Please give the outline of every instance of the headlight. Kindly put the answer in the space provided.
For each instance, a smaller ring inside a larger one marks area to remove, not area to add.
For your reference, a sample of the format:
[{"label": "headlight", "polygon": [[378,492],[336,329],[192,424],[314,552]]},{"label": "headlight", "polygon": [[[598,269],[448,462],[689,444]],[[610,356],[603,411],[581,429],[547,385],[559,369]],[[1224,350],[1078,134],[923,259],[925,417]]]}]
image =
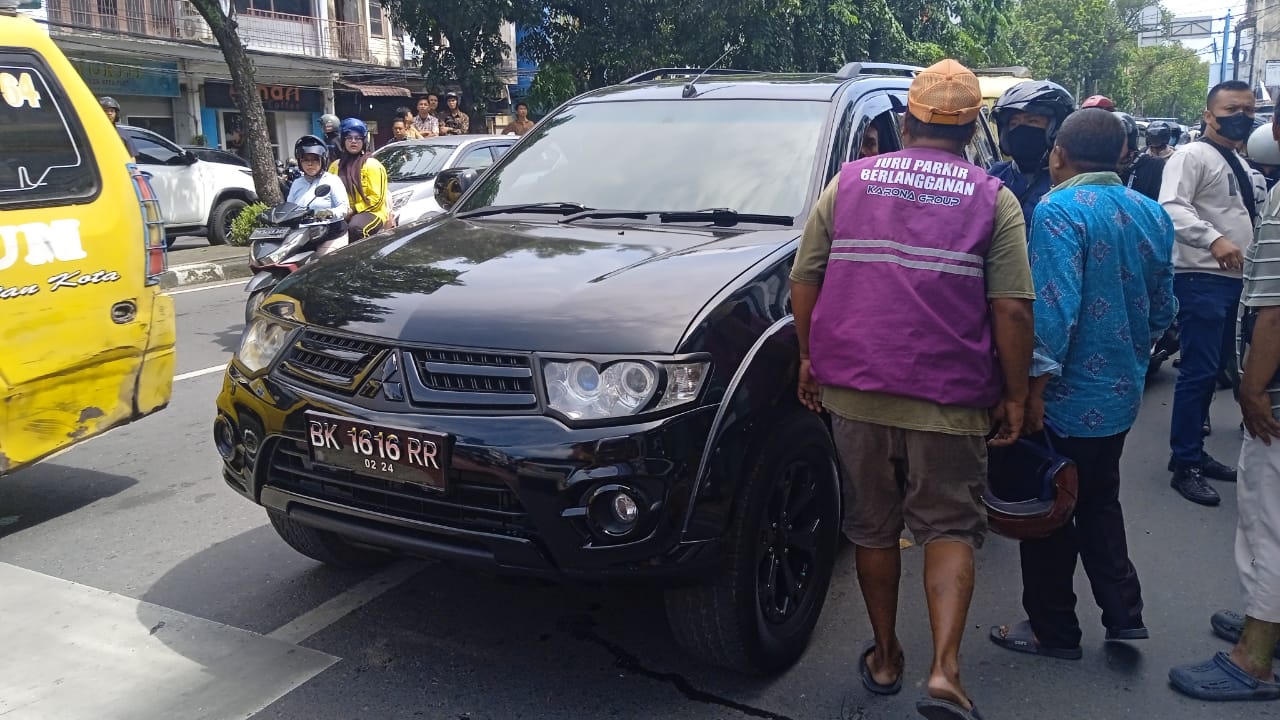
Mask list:
[{"label": "headlight", "polygon": [[237,357],[244,369],[251,374],[255,374],[267,368],[284,347],[292,329],[290,326],[268,318],[257,318],[248,327],[243,335]]},{"label": "headlight", "polygon": [[407,189],[392,194],[392,209],[398,211],[408,203],[413,194],[413,189]]},{"label": "headlight", "polygon": [[288,257],[311,238],[311,234],[309,228],[295,230],[289,234],[279,248],[260,261],[265,264],[279,264]]},{"label": "headlight", "polygon": [[586,360],[546,361],[542,367],[550,407],[574,420],[594,420],[624,417],[652,411],[663,410],[694,401],[697,397],[708,370],[708,363],[659,363],[644,361],[620,361],[601,366]]}]

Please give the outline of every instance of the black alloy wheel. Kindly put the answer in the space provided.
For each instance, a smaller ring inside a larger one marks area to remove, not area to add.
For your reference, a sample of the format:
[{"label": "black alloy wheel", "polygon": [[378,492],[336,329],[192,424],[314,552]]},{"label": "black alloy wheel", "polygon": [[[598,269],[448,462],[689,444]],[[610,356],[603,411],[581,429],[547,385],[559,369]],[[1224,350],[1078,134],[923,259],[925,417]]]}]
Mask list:
[{"label": "black alloy wheel", "polygon": [[665,592],[666,613],[676,641],[690,653],[710,663],[749,674],[774,674],[794,664],[804,653],[825,601],[840,540],[841,497],[835,452],[827,427],[815,413],[795,408],[763,433],[749,473],[736,484],[733,522],[724,538],[725,557],[719,570],[694,585],[673,587]]},{"label": "black alloy wheel", "polygon": [[814,501],[818,494],[818,479],[811,465],[798,459],[786,467],[769,501],[765,524],[761,527],[757,579],[757,587],[761,610],[766,621],[779,625],[790,619],[801,609],[812,586],[812,578],[818,558],[816,554],[818,534],[823,527],[823,514]]}]

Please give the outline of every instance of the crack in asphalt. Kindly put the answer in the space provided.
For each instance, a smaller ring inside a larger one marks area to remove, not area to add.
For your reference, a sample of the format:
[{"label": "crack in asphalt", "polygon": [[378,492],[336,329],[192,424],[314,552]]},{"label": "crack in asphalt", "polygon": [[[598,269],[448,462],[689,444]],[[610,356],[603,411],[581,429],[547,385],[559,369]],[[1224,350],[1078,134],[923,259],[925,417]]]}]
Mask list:
[{"label": "crack in asphalt", "polygon": [[576,615],[564,618],[558,624],[575,639],[595,644],[603,648],[615,658],[615,665],[627,672],[671,685],[687,698],[696,702],[720,706],[737,711],[750,717],[768,720],[794,720],[787,716],[740,703],[697,688],[683,676],[677,673],[656,671],[645,667],[637,657],[619,645],[599,635],[595,630],[596,621],[588,615]]}]

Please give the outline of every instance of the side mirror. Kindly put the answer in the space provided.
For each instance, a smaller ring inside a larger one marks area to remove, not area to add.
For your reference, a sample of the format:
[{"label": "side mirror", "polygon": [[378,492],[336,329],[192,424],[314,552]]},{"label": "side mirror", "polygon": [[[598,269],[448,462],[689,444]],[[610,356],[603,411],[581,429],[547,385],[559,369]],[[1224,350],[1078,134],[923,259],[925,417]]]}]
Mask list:
[{"label": "side mirror", "polygon": [[479,171],[467,168],[453,168],[439,173],[435,180],[435,198],[438,204],[446,211],[451,209],[468,189],[472,186],[479,175]]},{"label": "side mirror", "polygon": [[314,193],[314,197],[318,198],[322,198],[328,196],[331,192],[331,186],[327,185],[321,185],[315,189]]},{"label": "side mirror", "polygon": [[189,150],[184,150],[182,154],[175,159],[176,164],[189,165],[193,165],[198,162],[198,158],[195,153]]}]

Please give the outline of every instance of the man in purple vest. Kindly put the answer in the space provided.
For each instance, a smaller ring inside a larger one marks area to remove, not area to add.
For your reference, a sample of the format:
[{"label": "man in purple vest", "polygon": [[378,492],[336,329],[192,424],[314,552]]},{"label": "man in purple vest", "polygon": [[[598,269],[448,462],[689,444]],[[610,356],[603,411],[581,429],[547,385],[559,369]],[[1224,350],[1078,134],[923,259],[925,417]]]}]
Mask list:
[{"label": "man in purple vest", "polygon": [[973,589],[975,549],[982,545],[987,525],[981,498],[987,475],[986,440],[994,419],[999,429],[992,445],[1012,445],[1021,430],[1033,341],[1033,286],[1026,248],[1024,219],[1017,198],[996,179],[964,159],[963,151],[974,135],[983,98],[975,75],[954,61],[945,60],[917,74],[908,92],[908,112],[901,127],[905,150],[849,162],[823,192],[807,224],[791,276],[793,307],[802,356],[798,390],[801,402],[815,411],[830,411],[835,442],[846,472],[844,533],[855,543],[857,572],[875,639],[857,660],[863,684],[872,693],[893,694],[901,689],[905,655],[896,633],[901,532],[909,527],[925,554],[925,580],[934,647],[926,694],[916,708],[929,719],[977,717],[959,676],[958,653]]}]

